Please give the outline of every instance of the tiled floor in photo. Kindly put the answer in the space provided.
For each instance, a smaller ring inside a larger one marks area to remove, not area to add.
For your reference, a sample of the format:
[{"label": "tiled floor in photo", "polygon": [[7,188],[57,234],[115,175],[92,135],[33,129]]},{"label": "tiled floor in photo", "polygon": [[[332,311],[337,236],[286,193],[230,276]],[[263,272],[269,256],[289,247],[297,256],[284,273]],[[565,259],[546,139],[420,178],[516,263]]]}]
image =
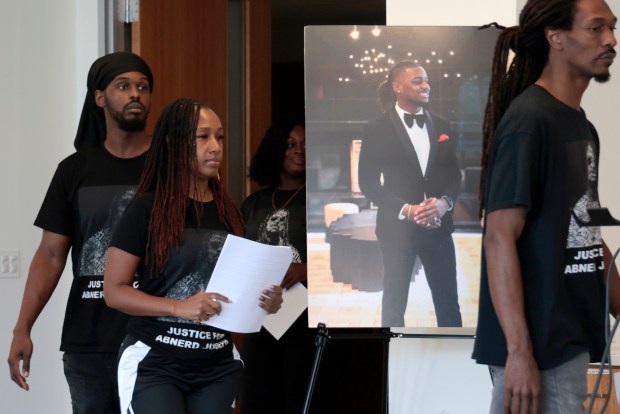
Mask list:
[{"label": "tiled floor in photo", "polygon": [[[330,245],[325,242],[324,233],[310,233],[308,240],[309,326],[316,326],[320,321],[330,327],[380,327],[381,292],[365,292],[354,289],[350,284],[334,282],[330,269]],[[464,327],[475,328],[477,321],[479,282],[480,252],[481,235],[474,233],[455,233],[453,236],[455,243],[457,259],[457,278],[459,301]],[[406,327],[436,327],[436,319],[428,285],[422,268],[415,277],[415,281],[410,284],[408,305],[405,317]]]}]

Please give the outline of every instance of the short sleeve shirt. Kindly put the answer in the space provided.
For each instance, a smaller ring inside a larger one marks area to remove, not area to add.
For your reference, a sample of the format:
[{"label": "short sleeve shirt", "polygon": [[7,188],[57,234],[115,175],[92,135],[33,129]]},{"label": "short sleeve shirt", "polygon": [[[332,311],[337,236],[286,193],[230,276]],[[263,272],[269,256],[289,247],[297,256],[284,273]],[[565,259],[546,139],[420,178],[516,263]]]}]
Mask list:
[{"label": "short sleeve shirt", "polygon": [[103,293],[103,276],[108,245],[113,231],[124,210],[134,195],[146,158],[146,154],[127,159],[114,157],[101,146],[79,151],[64,159],[58,166],[34,224],[44,230],[70,237],[73,278],[66,309],[60,350],[68,352],[117,352],[126,331],[127,316],[105,305]]},{"label": "short sleeve shirt", "polygon": [[[192,202],[188,205],[182,244],[169,248],[169,256],[162,270],[155,274],[151,272],[151,264],[145,260],[148,237],[148,229],[153,203],[153,193],[139,193],[128,207],[115,231],[110,246],[118,248],[142,259],[138,267],[139,289],[151,295],[179,300],[183,300],[206,289],[208,283],[228,233],[227,229],[219,218],[215,202],[200,203],[201,211],[197,211]],[[128,325],[128,335],[140,340],[173,360],[192,364],[218,361],[232,356],[234,348],[230,333],[213,327],[174,317],[146,317],[132,316]]]},{"label": "short sleeve shirt", "polygon": [[[593,360],[599,360],[605,344],[604,331],[604,294],[601,228],[579,226],[579,221],[588,221],[587,208],[599,207],[597,188],[599,143],[596,131],[583,112],[568,107],[537,85],[533,85],[513,101],[497,128],[489,159],[485,214],[501,209],[522,206],[526,211],[526,222],[517,246],[523,281],[525,313],[536,360],[541,369],[552,368],[585,351],[590,351]],[[503,366],[507,356],[505,339],[491,301],[486,264],[486,256],[483,248],[479,316],[473,356],[479,363]]]}]

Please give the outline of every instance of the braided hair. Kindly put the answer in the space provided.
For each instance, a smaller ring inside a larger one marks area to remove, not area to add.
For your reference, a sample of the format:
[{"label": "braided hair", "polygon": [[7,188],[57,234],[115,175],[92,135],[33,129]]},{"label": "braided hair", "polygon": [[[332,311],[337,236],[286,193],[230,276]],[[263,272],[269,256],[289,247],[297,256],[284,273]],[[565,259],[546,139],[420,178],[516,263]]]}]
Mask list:
[{"label": "braided hair", "polygon": [[385,112],[394,107],[397,99],[393,89],[392,84],[397,76],[406,69],[420,66],[418,64],[412,61],[402,60],[393,65],[388,74],[386,80],[381,82],[377,90],[378,98],[378,102],[381,112]]},{"label": "braided hair", "polygon": [[[209,109],[207,105],[197,100],[183,98],[174,101],[164,108],[155,126],[151,148],[147,156],[146,162],[137,192],[154,192],[154,202],[149,224],[146,259],[147,263],[152,259],[152,276],[156,276],[163,268],[168,258],[169,250],[172,246],[178,247],[183,241],[187,207],[193,206],[198,218],[202,217],[202,204],[196,200],[190,199],[188,195],[193,193],[190,188],[192,175],[197,165],[195,141],[195,136],[201,109]],[[224,190],[219,178],[211,178],[208,183],[216,205],[219,218],[233,234],[241,236],[243,232],[243,222],[240,212],[232,200]]]},{"label": "braided hair", "polygon": [[[546,28],[565,30],[571,30],[575,13],[575,0],[529,0],[520,12],[519,25],[504,29],[498,38],[494,53],[491,78],[483,126],[482,158],[481,163],[482,168],[479,194],[481,213],[484,208],[485,198],[487,163],[494,134],[501,118],[514,98],[535,82],[541,76],[543,69],[548,62],[549,46],[545,32]],[[510,62],[510,51],[514,52],[514,56]]]}]

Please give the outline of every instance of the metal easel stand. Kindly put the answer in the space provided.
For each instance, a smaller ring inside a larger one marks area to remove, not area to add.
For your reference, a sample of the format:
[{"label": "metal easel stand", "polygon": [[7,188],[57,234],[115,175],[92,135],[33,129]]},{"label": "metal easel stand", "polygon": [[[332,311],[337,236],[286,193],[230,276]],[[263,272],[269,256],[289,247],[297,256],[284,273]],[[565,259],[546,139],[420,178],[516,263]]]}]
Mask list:
[{"label": "metal easel stand", "polygon": [[326,326],[324,323],[319,323],[317,327],[317,334],[315,344],[317,348],[314,361],[308,388],[304,404],[303,414],[308,414],[313,394],[320,363],[323,351],[327,343],[328,339],[379,339],[384,341],[383,354],[383,385],[381,398],[382,414],[388,414],[388,355],[389,349],[388,344],[390,339],[396,336],[389,331],[389,328],[382,328],[382,333],[362,334],[353,333],[349,334],[340,334],[330,335]]},{"label": "metal easel stand", "polygon": [[381,398],[382,414],[389,414],[389,385],[388,381],[389,377],[389,343],[391,338],[409,338],[424,339],[435,338],[444,339],[448,338],[459,339],[470,339],[472,335],[445,334],[418,334],[396,333],[390,331],[390,328],[381,328],[381,333],[361,334],[354,333],[348,334],[340,334],[330,335],[326,326],[324,323],[319,323],[317,327],[317,336],[315,342],[317,348],[303,410],[303,414],[308,414],[321,359],[322,353],[327,343],[328,339],[378,339],[384,341],[383,354],[383,385]]},{"label": "metal easel stand", "polygon": [[[619,323],[620,319],[616,319],[613,328],[609,330],[609,309],[606,309],[606,328],[609,333],[606,339],[606,345],[592,392],[589,396],[590,400],[587,409],[587,413],[593,413],[595,397],[598,395],[598,389],[601,381],[602,375],[606,365],[608,365],[609,373],[609,381],[607,393],[605,394],[606,398],[600,412],[604,412],[608,404],[611,393],[612,379],[612,367],[610,355],[610,349],[611,343]],[[579,219],[576,215],[572,215],[581,227],[595,226],[620,226],[620,221],[613,217],[607,208],[601,207],[597,208],[586,209],[590,220],[586,221]],[[608,290],[607,295],[608,299],[606,305],[609,306],[609,286],[611,282],[611,272],[620,248],[613,256],[612,261],[608,270],[608,279],[606,284]]]},{"label": "metal easel stand", "polygon": [[306,414],[309,412],[309,408],[313,393],[322,354],[328,339],[328,331],[324,323],[319,323],[317,329],[318,329],[316,338],[315,342],[316,350],[315,358],[313,364],[310,380],[307,391],[303,409],[303,413]]}]

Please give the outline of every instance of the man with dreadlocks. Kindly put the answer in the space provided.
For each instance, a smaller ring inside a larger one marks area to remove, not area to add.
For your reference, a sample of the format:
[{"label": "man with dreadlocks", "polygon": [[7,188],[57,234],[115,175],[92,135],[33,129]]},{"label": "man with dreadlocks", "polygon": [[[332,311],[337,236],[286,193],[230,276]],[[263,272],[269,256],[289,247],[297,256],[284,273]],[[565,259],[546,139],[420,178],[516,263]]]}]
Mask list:
[{"label": "man with dreadlocks", "polygon": [[[479,317],[473,356],[478,363],[490,365],[493,381],[491,413],[581,413],[586,395],[586,374],[589,361],[600,361],[605,345],[605,268],[613,264],[598,227],[580,227],[579,222],[588,220],[587,209],[599,206],[597,186],[599,143],[597,133],[580,106],[582,96],[591,79],[603,82],[610,78],[609,68],[616,55],[614,50],[616,18],[604,0],[529,0],[520,14],[519,26],[505,29],[498,38],[484,126],[482,202],[484,221]],[[615,268],[611,280],[611,312],[616,315],[620,309],[620,286]],[[511,48],[516,54],[508,67],[508,53]]]},{"label": "man with dreadlocks", "polygon": [[[121,348],[118,371],[122,413],[151,414],[187,413],[232,413],[243,366],[229,332],[202,324],[223,309],[220,302],[229,302],[228,298],[218,293],[205,291],[228,233],[242,236],[244,231],[241,213],[224,190],[219,178],[219,167],[222,161],[224,133],[220,119],[212,109],[193,99],[179,99],[168,105],[158,119],[153,136],[153,142],[135,198],[128,207],[115,231],[110,245],[105,273],[105,298],[108,305],[132,316],[128,325],[128,333]],[[270,313],[276,312],[282,304],[282,287],[271,286],[257,293],[258,305]],[[139,276],[139,289],[132,288],[136,272]]]},{"label": "man with dreadlocks", "polygon": [[405,60],[396,63],[378,89],[379,105],[383,115],[367,124],[364,130],[358,175],[361,190],[368,199],[377,205],[376,233],[382,253],[384,267],[381,324],[385,327],[405,327],[405,314],[411,277],[417,255],[420,259],[430,288],[438,327],[461,327],[462,321],[458,300],[455,250],[452,234],[454,230],[452,211],[461,180],[461,175],[456,154],[454,138],[450,139],[450,126],[448,120],[428,110],[430,87],[426,71],[414,62]]},{"label": "man with dreadlocks", "polygon": [[32,260],[17,323],[14,329],[8,360],[12,380],[25,390],[29,389],[28,379],[33,348],[30,332],[38,316],[53,293],[64,269],[69,250],[72,254],[73,280],[65,314],[60,350],[64,352],[63,361],[72,401],[73,413],[90,414],[119,412],[116,373],[117,354],[126,328],[126,316],[105,306],[103,296],[103,275],[106,253],[113,227],[136,189],[151,139],[145,132],[145,123],[150,109],[153,77],[147,63],[135,54],[120,52],[101,57],[92,64],[87,77],[87,93],[74,145],[77,151],[59,164],[35,222],[43,231],[41,242]]}]

